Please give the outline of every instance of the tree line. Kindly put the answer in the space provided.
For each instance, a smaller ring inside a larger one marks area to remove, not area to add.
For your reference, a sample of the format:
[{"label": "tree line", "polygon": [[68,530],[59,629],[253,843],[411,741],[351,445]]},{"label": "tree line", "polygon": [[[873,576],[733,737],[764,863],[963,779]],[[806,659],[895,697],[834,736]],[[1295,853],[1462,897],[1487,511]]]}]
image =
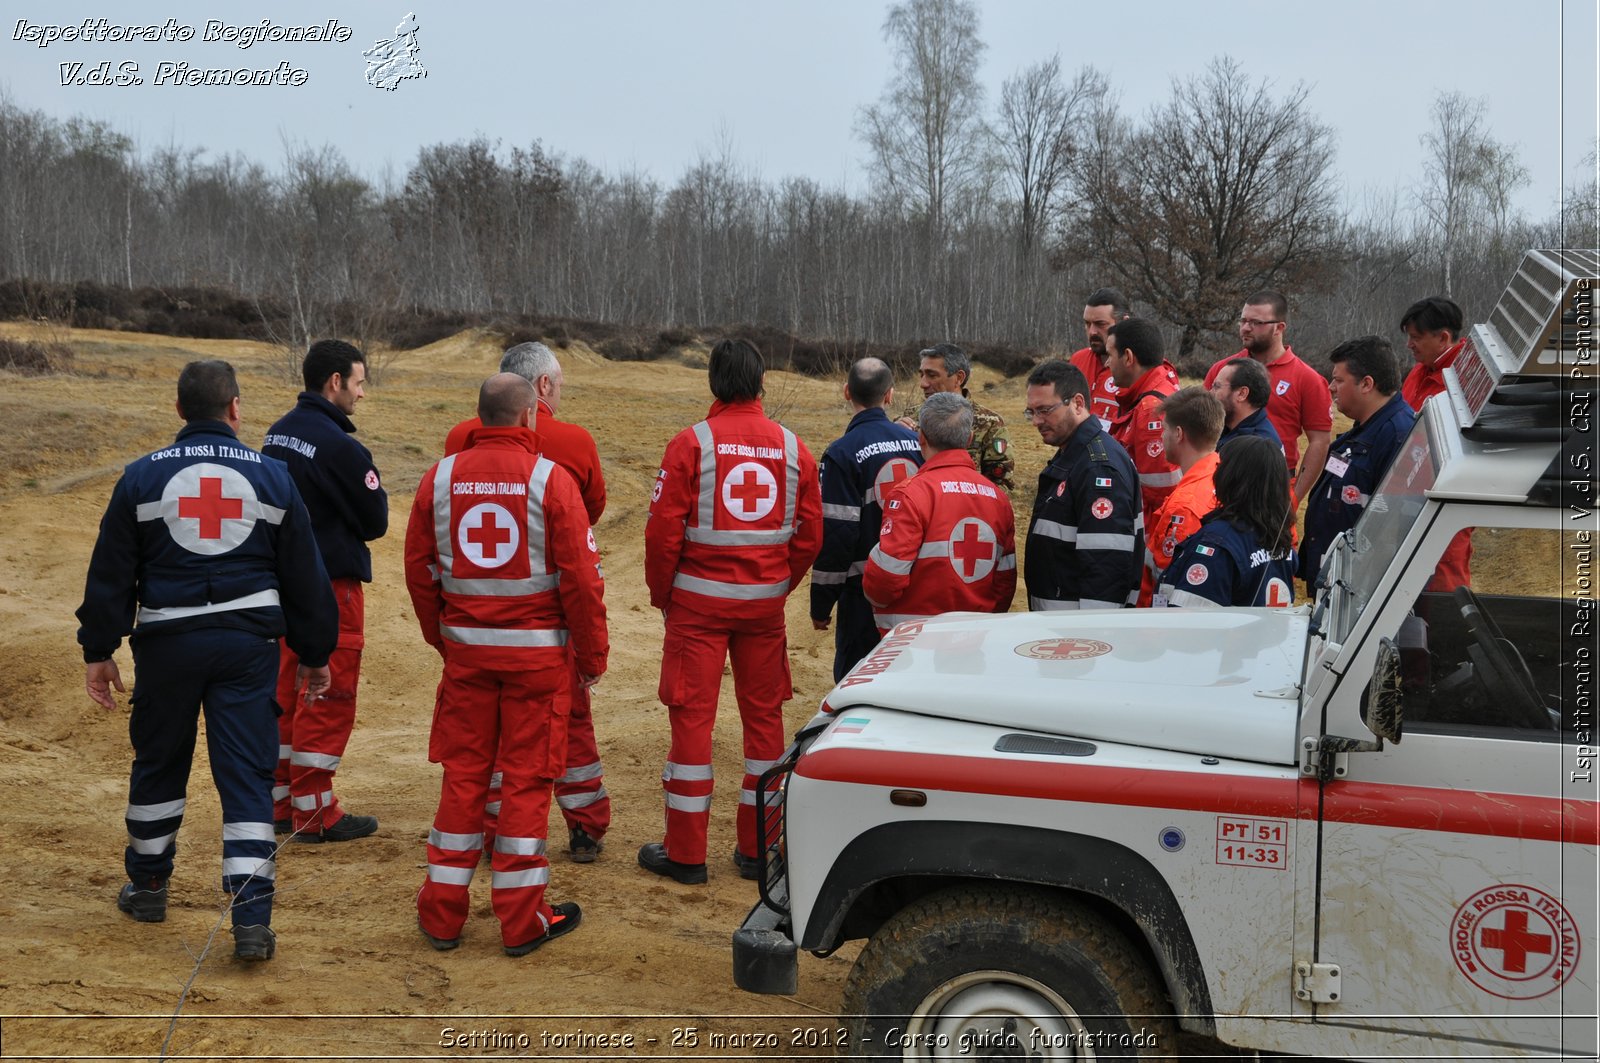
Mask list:
[{"label": "tree line", "polygon": [[975,75],[983,49],[976,7],[967,0],[910,0],[890,6],[883,30],[897,61],[879,100],[860,109],[856,130],[872,171],[871,189],[855,196],[799,176],[770,182],[743,166],[726,143],[707,150],[670,185],[638,169],[611,173],[533,142],[508,147],[481,137],[422,147],[401,179],[369,180],[334,148],[286,141],[277,164],[173,144],[144,150],[108,124],[77,118],[60,121],[0,97],[0,277],[144,287],[222,287],[280,308],[271,329],[288,346],[331,331],[379,343],[397,312],[454,311],[486,318],[540,315],[653,327],[751,324],[854,344],[899,344],[938,340],[1040,351],[1076,348],[1083,295],[1101,284],[1117,284],[1167,329],[1179,365],[1189,371],[1238,346],[1230,325],[1248,291],[1279,286],[1293,301],[1290,342],[1312,358],[1353,333],[1391,330],[1403,308],[1422,294],[1448,293],[1481,321],[1525,247],[1599,245],[1593,181],[1545,218],[1526,219],[1511,204],[1528,177],[1513,148],[1488,135],[1486,101],[1441,93],[1420,136],[1411,187],[1371,197],[1352,212],[1341,205],[1332,131],[1316,117],[1304,85],[1277,91],[1226,56],[1173,85],[1168,99],[1145,115],[1126,114],[1106,77],[1090,65],[1069,73],[1056,55],[1013,73],[992,103]]}]

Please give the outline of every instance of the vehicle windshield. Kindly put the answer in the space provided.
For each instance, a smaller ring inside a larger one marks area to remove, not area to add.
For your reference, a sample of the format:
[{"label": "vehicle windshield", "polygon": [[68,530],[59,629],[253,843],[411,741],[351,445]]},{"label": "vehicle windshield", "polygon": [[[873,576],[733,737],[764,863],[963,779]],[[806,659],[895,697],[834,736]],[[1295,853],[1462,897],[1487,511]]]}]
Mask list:
[{"label": "vehicle windshield", "polygon": [[1354,528],[1341,539],[1339,550],[1342,562],[1340,585],[1331,593],[1342,596],[1334,613],[1334,640],[1342,643],[1378,588],[1380,581],[1423,509],[1426,491],[1434,484],[1435,474],[1424,418],[1418,418],[1413,430]]}]

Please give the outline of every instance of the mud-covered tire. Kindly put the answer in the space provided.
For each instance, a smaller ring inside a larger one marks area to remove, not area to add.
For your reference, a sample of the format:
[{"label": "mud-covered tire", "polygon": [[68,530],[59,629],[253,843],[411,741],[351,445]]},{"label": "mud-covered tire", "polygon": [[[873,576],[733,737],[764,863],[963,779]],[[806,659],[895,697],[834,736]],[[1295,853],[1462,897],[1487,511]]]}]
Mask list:
[{"label": "mud-covered tire", "polygon": [[883,925],[861,953],[847,980],[840,1011],[851,1038],[840,1054],[852,1059],[1055,1060],[1173,1056],[1176,1031],[1166,993],[1144,958],[1122,934],[1087,907],[1059,896],[1022,887],[973,885],[943,890],[906,907]]}]

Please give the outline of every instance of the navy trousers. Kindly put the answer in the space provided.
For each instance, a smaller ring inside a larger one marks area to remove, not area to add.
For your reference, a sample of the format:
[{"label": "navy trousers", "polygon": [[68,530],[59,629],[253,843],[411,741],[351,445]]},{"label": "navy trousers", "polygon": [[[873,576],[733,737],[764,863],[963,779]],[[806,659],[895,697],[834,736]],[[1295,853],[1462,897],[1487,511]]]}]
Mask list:
[{"label": "navy trousers", "polygon": [[842,589],[837,605],[837,616],[835,622],[835,642],[834,679],[836,683],[875,648],[880,638],[871,605],[864,596],[861,577],[857,576],[847,580]]},{"label": "navy trousers", "polygon": [[222,889],[234,895],[234,925],[269,924],[275,879],[272,789],[278,753],[278,731],[273,700],[278,658],[277,641],[237,630],[213,629],[133,637],[135,679],[129,728],[134,753],[126,818],[129,841],[125,856],[127,874],[137,883],[170,877],[174,864],[177,834],[182,822],[200,709],[204,707],[209,758],[223,813]]}]

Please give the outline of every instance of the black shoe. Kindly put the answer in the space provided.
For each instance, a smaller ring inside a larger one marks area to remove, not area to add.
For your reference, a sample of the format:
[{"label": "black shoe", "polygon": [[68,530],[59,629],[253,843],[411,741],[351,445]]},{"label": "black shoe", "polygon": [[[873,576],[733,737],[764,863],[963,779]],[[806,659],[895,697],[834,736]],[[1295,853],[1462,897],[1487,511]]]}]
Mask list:
[{"label": "black shoe", "polygon": [[603,849],[603,841],[590,836],[583,828],[579,827],[571,830],[568,852],[571,860],[580,863],[589,863],[594,861]]},{"label": "black shoe", "polygon": [[758,857],[747,857],[736,848],[733,853],[733,862],[741,877],[746,880],[759,881],[762,877],[764,866],[763,860]]},{"label": "black shoe", "polygon": [[419,930],[436,951],[449,951],[458,947],[462,938],[458,937],[446,939],[433,936],[423,927],[419,915],[418,924]]},{"label": "black shoe", "polygon": [[293,832],[292,819],[285,818],[283,819],[274,819],[274,834],[288,834]]},{"label": "black shoe", "polygon": [[333,825],[324,827],[320,832],[303,831],[295,836],[297,841],[308,843],[341,842],[353,840],[369,836],[376,832],[379,824],[375,816],[359,816],[346,813]]},{"label": "black shoe", "polygon": [[548,941],[566,934],[575,929],[581,921],[581,908],[576,902],[564,902],[553,906],[553,915],[548,932],[523,944],[515,946],[504,946],[505,955],[516,957],[524,956],[543,946]]},{"label": "black shoe", "polygon": [[136,921],[155,923],[165,921],[168,893],[166,880],[151,878],[142,886],[131,881],[123,886],[117,898],[117,907]]},{"label": "black shoe", "polygon": [[275,934],[268,926],[257,924],[250,925],[235,925],[233,929],[235,943],[234,956],[242,961],[257,962],[272,959],[275,953]]},{"label": "black shoe", "polygon": [[646,843],[638,852],[638,862],[640,866],[654,873],[669,877],[682,884],[703,884],[707,882],[707,871],[705,863],[695,864],[680,863],[669,858],[664,843]]}]

